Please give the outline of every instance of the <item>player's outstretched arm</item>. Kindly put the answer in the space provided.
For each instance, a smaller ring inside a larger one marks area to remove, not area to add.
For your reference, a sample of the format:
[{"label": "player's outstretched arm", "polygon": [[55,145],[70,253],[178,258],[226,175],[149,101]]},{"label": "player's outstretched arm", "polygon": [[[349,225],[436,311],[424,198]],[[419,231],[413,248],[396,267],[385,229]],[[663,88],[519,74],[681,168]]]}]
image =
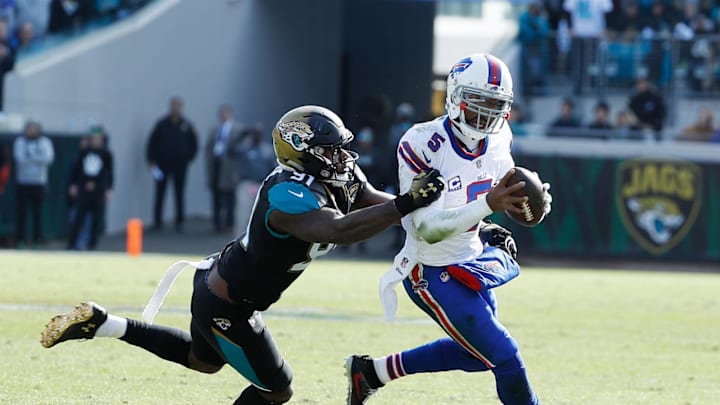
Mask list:
[{"label": "player's outstretched arm", "polygon": [[504,209],[511,210],[521,210],[515,206],[525,201],[528,197],[520,197],[512,195],[525,185],[521,182],[508,187],[507,183],[515,169],[511,169],[488,193],[484,198],[479,198],[461,207],[449,209],[442,209],[431,207],[413,213],[413,221],[419,234],[426,242],[433,244],[465,232],[470,228],[476,225],[493,212]]},{"label": "player's outstretched arm", "polygon": [[276,210],[270,214],[269,224],[278,232],[292,235],[298,238],[309,242],[343,244],[350,244],[365,240],[377,234],[389,226],[395,223],[403,216],[419,208],[429,205],[439,197],[444,187],[442,178],[436,169],[429,172],[422,172],[416,176],[409,191],[393,199],[385,200],[381,203],[363,208],[344,215],[336,210],[325,207],[321,209],[298,215],[287,214]]}]

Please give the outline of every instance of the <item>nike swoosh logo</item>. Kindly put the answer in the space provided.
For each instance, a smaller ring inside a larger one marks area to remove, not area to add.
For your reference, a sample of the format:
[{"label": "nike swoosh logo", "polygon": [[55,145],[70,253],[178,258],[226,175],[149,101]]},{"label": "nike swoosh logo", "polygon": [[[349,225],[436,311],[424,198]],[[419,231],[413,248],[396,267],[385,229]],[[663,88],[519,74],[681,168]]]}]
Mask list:
[{"label": "nike swoosh logo", "polygon": [[423,157],[426,162],[426,163],[430,164],[431,163],[431,159],[427,157],[427,156],[424,151],[422,153]]},{"label": "nike swoosh logo", "polygon": [[291,190],[288,190],[289,193],[299,198],[302,198],[304,194],[305,193],[301,192],[298,193]]}]

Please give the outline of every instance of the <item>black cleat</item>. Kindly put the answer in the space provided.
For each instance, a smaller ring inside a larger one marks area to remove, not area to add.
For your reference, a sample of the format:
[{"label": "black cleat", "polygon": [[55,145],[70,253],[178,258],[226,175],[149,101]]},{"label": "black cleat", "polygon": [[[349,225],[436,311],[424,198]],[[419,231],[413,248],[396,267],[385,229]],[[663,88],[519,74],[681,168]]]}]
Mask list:
[{"label": "black cleat", "polygon": [[43,347],[49,348],[59,343],[67,340],[82,339],[92,339],[95,335],[97,329],[107,318],[107,311],[103,308],[93,302],[83,302],[67,313],[53,317],[45,327],[41,334],[41,343]]},{"label": "black cleat", "polygon": [[[348,378],[348,392],[347,405],[360,405],[365,404],[370,397],[383,385],[377,379],[372,358],[367,355],[352,355],[345,360],[346,375]],[[371,386],[371,380],[378,381],[375,387]]]}]

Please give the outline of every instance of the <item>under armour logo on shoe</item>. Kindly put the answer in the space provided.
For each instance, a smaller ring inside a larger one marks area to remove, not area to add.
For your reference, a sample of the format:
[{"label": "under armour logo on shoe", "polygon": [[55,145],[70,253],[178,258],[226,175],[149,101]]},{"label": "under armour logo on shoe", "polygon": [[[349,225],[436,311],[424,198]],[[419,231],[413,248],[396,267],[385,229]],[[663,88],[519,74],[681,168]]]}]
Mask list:
[{"label": "under armour logo on shoe", "polygon": [[84,326],[81,327],[82,331],[86,333],[90,333],[91,331],[91,330],[95,329],[96,325],[97,324],[92,323],[89,323]]},{"label": "under armour logo on shoe", "polygon": [[216,324],[217,326],[226,331],[231,325],[231,321],[226,318],[213,318],[213,320]]}]

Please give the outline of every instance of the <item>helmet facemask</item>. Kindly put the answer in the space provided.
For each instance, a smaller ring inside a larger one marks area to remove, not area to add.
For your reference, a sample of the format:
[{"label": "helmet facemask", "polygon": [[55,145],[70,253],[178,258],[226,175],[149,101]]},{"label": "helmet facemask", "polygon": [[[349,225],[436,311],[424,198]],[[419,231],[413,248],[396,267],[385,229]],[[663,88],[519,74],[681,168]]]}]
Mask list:
[{"label": "helmet facemask", "polygon": [[458,86],[451,98],[458,101],[460,111],[455,121],[457,123],[462,134],[474,141],[480,140],[484,138],[489,134],[493,134],[499,132],[505,120],[508,116],[512,105],[512,97],[488,90],[481,89],[462,86]]},{"label": "helmet facemask", "polygon": [[339,145],[323,146],[319,145],[307,148],[307,153],[313,156],[315,162],[308,162],[306,169],[314,175],[321,181],[325,182],[335,187],[341,187],[354,179],[355,161],[359,158],[356,152],[342,148],[343,145]]}]

